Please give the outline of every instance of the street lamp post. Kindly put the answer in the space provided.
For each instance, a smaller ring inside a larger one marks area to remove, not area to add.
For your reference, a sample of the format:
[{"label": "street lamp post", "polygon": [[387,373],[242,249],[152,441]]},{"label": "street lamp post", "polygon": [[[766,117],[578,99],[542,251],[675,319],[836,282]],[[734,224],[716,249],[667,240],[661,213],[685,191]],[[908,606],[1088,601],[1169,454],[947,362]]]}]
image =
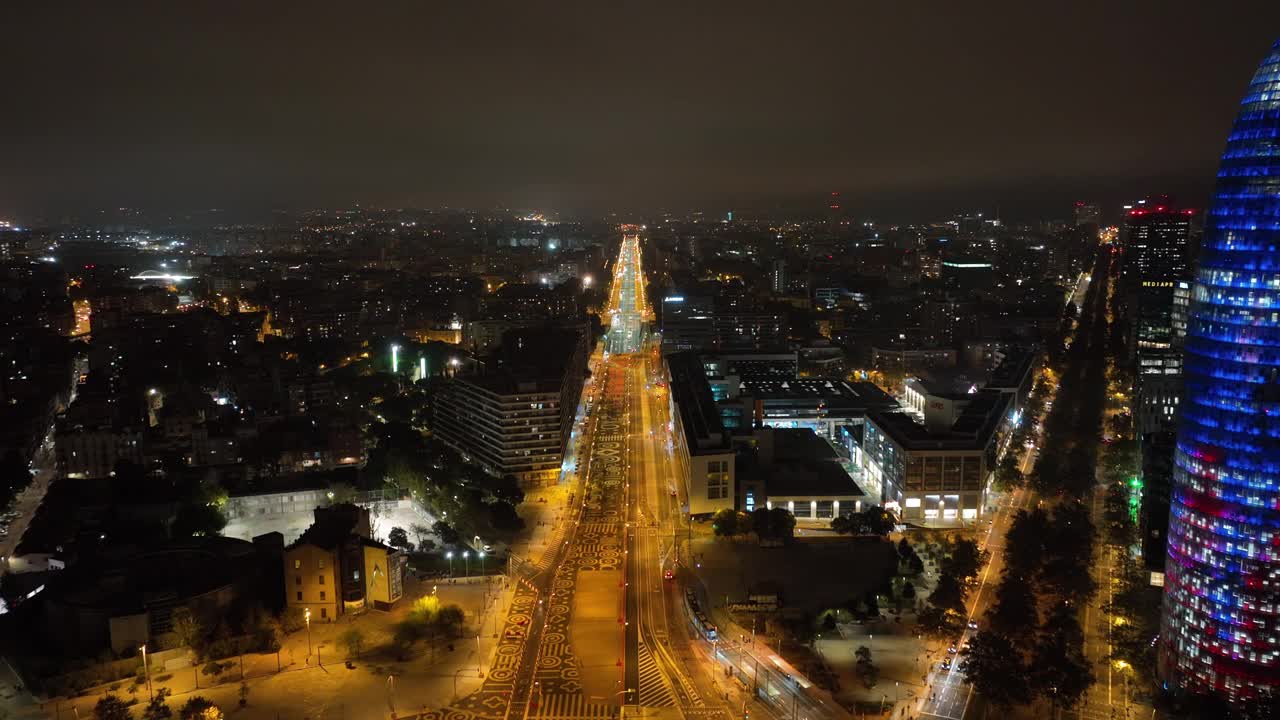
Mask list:
[{"label": "street lamp post", "polygon": [[144,642],[140,647],[141,652],[144,665],[144,673],[148,689],[149,701],[154,699],[151,680],[149,672],[149,667],[147,653],[147,647]]},{"label": "street lamp post", "polygon": [[465,549],[462,554],[464,559],[465,577],[469,578],[469,561],[470,551],[465,551]]},{"label": "street lamp post", "polygon": [[450,578],[452,579],[454,574],[453,567],[453,551],[446,551],[446,557],[449,562],[449,570]]},{"label": "street lamp post", "polygon": [[485,575],[484,574],[484,564],[485,552],[482,550],[477,552],[480,560],[480,568],[481,576]]},{"label": "street lamp post", "polygon": [[306,626],[308,643],[308,658],[312,653],[312,643],[310,627],[311,613],[310,609],[306,608],[304,611],[304,618]]}]

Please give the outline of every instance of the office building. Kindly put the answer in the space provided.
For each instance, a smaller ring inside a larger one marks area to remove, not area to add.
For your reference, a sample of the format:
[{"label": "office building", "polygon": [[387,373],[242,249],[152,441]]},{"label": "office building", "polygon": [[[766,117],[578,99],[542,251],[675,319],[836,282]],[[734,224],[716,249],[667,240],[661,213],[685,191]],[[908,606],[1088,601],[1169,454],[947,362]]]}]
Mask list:
[{"label": "office building", "polygon": [[709,349],[714,345],[715,332],[714,321],[714,298],[708,295],[700,295],[677,293],[663,298],[660,317],[662,337],[662,348],[664,353],[692,350]]},{"label": "office building", "polygon": [[1280,691],[1280,631],[1276,621],[1280,602],[1280,554],[1276,553],[1280,527],[1280,362],[1280,338],[1280,176],[1277,172],[1276,138],[1280,137],[1280,40],[1255,72],[1227,140],[1201,248],[1187,324],[1183,389],[1174,466],[1158,670],[1165,686],[1174,691],[1215,693],[1233,702]]},{"label": "office building", "polygon": [[736,485],[735,480],[735,455],[729,431],[725,428],[699,356],[695,351],[669,354],[666,359],[667,378],[670,390],[668,397],[670,415],[673,419],[674,458],[678,479],[684,483],[689,503],[690,515],[710,515],[722,509],[735,508]]},{"label": "office building", "polygon": [[1100,219],[1101,215],[1099,206],[1095,203],[1090,203],[1082,201],[1077,201],[1074,205],[1074,222],[1076,227],[1093,226],[1096,228],[1100,223]]},{"label": "office building", "polygon": [[1176,414],[1176,399],[1180,389],[1182,367],[1182,344],[1186,326],[1186,310],[1190,296],[1190,270],[1189,249],[1192,217],[1196,211],[1177,207],[1166,197],[1143,202],[1128,211],[1125,221],[1125,288],[1131,299],[1132,325],[1139,411],[1138,428],[1140,436],[1172,427]]},{"label": "office building", "polygon": [[788,280],[787,275],[786,261],[783,259],[775,259],[772,263],[769,275],[769,279],[771,290],[776,294],[785,294],[787,291],[787,284]]},{"label": "office building", "polygon": [[898,514],[906,522],[953,525],[974,522],[984,515],[987,477],[995,465],[998,445],[1004,431],[1009,427],[1009,410],[1013,396],[997,391],[977,391],[944,398],[929,397],[924,404],[924,421],[920,422],[913,414],[902,411],[876,411],[869,413],[863,426],[862,453],[866,488],[888,509]]}]

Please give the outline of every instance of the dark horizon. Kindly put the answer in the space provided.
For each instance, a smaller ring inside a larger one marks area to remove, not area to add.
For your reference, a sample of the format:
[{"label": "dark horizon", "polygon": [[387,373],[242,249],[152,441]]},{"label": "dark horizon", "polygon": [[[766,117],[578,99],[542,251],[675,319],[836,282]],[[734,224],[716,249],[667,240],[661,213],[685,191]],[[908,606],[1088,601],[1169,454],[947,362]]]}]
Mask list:
[{"label": "dark horizon", "polygon": [[595,5],[545,9],[512,4],[489,13],[461,7],[410,8],[400,12],[314,5],[199,9],[158,4],[129,12],[107,6],[9,8],[0,66],[12,110],[0,119],[0,214],[25,221],[82,216],[99,208],[134,207],[161,213],[216,207],[250,213],[264,208],[506,206],[568,211],[821,209],[826,192],[841,191],[849,215],[894,221],[928,219],[980,208],[1013,219],[1066,216],[1073,199],[1100,201],[1106,213],[1141,195],[1170,192],[1191,206],[1203,206],[1245,78],[1270,46],[1280,6],[1251,2],[1253,23],[1193,1],[1133,9],[1099,4],[1052,12],[1011,3],[925,12],[895,8],[856,9],[832,2],[798,10],[739,3],[641,10]]}]

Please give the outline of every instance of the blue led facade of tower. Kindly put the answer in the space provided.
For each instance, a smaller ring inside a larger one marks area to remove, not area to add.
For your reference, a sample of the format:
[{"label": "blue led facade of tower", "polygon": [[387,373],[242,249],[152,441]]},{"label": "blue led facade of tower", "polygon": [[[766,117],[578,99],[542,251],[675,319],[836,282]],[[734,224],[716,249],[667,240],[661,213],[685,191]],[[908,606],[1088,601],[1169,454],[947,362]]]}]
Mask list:
[{"label": "blue led facade of tower", "polygon": [[1280,691],[1280,40],[1256,71],[1227,141],[1206,226],[1188,320],[1181,415],[1175,459],[1161,634],[1160,672],[1168,687],[1194,692],[1213,692],[1237,701],[1267,690]]}]

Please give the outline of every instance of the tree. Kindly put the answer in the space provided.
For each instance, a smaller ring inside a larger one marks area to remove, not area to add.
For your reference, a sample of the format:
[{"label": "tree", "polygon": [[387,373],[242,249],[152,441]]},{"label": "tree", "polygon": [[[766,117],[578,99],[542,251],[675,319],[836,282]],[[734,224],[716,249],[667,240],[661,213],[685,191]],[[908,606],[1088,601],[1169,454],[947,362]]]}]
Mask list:
[{"label": "tree", "polygon": [[217,708],[212,702],[201,696],[193,696],[183,705],[179,712],[179,716],[180,720],[199,720],[207,709]]},{"label": "tree", "polygon": [[957,578],[953,575],[945,571],[940,574],[936,585],[929,597],[930,604],[940,609],[960,614],[964,611],[965,590]]},{"label": "tree", "polygon": [[388,535],[388,544],[395,547],[408,551],[412,551],[414,545],[409,541],[407,532],[402,527],[392,527]]},{"label": "tree", "polygon": [[791,540],[794,536],[794,531],[796,523],[795,517],[787,509],[780,507],[776,507],[768,510],[769,515],[770,537],[786,540]]},{"label": "tree", "polygon": [[1049,522],[1047,513],[1038,507],[1030,511],[1022,510],[1015,515],[1006,536],[1004,554],[1006,565],[1017,573],[1030,577],[1043,561],[1044,549],[1044,539],[1049,531]]},{"label": "tree", "polygon": [[1031,698],[1027,669],[1020,653],[1008,637],[992,631],[982,631],[975,634],[961,653],[960,670],[984,699],[998,707],[1006,708],[1027,703]]},{"label": "tree", "polygon": [[953,635],[959,628],[958,616],[936,606],[930,605],[920,612],[917,618],[918,627],[926,634],[935,637],[944,637]]},{"label": "tree", "polygon": [[96,704],[93,711],[93,720],[132,720],[130,711],[127,704],[121,699],[113,694],[107,693]]},{"label": "tree", "polygon": [[152,697],[143,711],[143,720],[169,720],[173,715],[173,711],[166,702],[171,693],[170,689],[162,686],[156,689]]},{"label": "tree", "polygon": [[459,605],[455,604],[451,604],[441,608],[436,619],[437,624],[446,635],[451,638],[455,638],[460,635],[465,619],[465,613]]},{"label": "tree", "polygon": [[833,531],[842,534],[854,534],[857,522],[852,515],[841,514],[834,517],[831,521],[830,526]]},{"label": "tree", "polygon": [[490,525],[496,530],[507,532],[517,532],[525,527],[525,521],[519,515],[511,503],[502,501],[485,504]]},{"label": "tree", "polygon": [[737,513],[731,509],[726,508],[718,511],[713,517],[713,530],[715,535],[719,537],[732,537],[737,535]]},{"label": "tree", "polygon": [[996,589],[994,605],[988,616],[993,629],[1010,638],[1019,639],[1026,639],[1037,626],[1039,620],[1037,610],[1036,598],[1029,583],[1017,576],[1006,573]]},{"label": "tree", "polygon": [[736,528],[739,535],[747,535],[753,532],[753,518],[752,514],[740,511],[736,515]]},{"label": "tree", "polygon": [[994,479],[996,488],[1005,492],[1020,488],[1025,484],[1025,478],[1018,464],[1018,459],[1012,454],[1007,454],[997,466]]},{"label": "tree", "polygon": [[942,572],[953,575],[962,582],[977,576],[982,565],[986,560],[987,554],[979,549],[977,544],[974,540],[966,538],[959,538],[949,543],[948,553],[941,567]]},{"label": "tree", "polygon": [[346,647],[349,655],[353,655],[359,657],[364,639],[364,635],[360,629],[354,626],[351,626],[341,633],[338,639],[341,644]]},{"label": "tree", "polygon": [[302,608],[295,606],[288,606],[281,615],[281,628],[285,634],[290,634],[299,631],[305,626],[305,616]]},{"label": "tree", "polygon": [[867,616],[872,617],[878,617],[880,614],[877,591],[869,590],[864,595],[863,602],[865,606]]},{"label": "tree", "polygon": [[893,515],[879,506],[872,506],[862,511],[836,517],[831,521],[831,526],[834,531],[844,534],[885,536],[892,531],[895,523]]},{"label": "tree", "polygon": [[914,600],[917,594],[915,587],[911,582],[905,582],[902,586],[901,596],[906,600]]},{"label": "tree", "polygon": [[874,505],[862,510],[861,517],[863,531],[867,534],[875,535],[883,537],[888,535],[893,529],[895,520],[892,514],[880,506]]},{"label": "tree", "polygon": [[431,530],[428,526],[421,524],[413,524],[410,529],[415,538],[416,546],[420,549],[426,549],[427,545],[430,541]]},{"label": "tree", "polygon": [[221,534],[227,523],[227,519],[218,507],[210,504],[195,503],[181,506],[174,519],[171,530],[174,537],[212,536]]},{"label": "tree", "polygon": [[920,558],[918,554],[913,551],[909,559],[909,574],[913,576],[918,576],[924,572],[924,566],[922,558]]},{"label": "tree", "polygon": [[772,518],[769,508],[758,506],[751,512],[752,520],[752,526],[757,536],[761,539],[773,537]]},{"label": "tree", "polygon": [[336,482],[329,486],[328,494],[331,504],[336,505],[354,503],[357,497],[357,492],[355,488],[349,484],[341,482]]},{"label": "tree", "polygon": [[874,664],[872,660],[871,650],[866,646],[859,646],[855,652],[856,662],[855,672],[862,682],[868,689],[874,686],[878,678],[879,670]]},{"label": "tree", "polygon": [[450,524],[442,520],[437,520],[432,527],[433,531],[441,540],[444,545],[455,545],[460,541],[460,536],[457,530]]},{"label": "tree", "polygon": [[204,630],[200,622],[188,608],[182,607],[174,610],[172,614],[172,628],[180,644],[195,650],[202,645]]},{"label": "tree", "polygon": [[406,660],[413,646],[422,636],[421,625],[407,619],[396,624],[393,629],[391,647],[398,660]]},{"label": "tree", "polygon": [[1046,619],[1034,648],[1030,665],[1032,684],[1041,696],[1051,701],[1055,707],[1075,707],[1095,678],[1083,652],[1083,635],[1074,606],[1062,602],[1052,610]]}]

